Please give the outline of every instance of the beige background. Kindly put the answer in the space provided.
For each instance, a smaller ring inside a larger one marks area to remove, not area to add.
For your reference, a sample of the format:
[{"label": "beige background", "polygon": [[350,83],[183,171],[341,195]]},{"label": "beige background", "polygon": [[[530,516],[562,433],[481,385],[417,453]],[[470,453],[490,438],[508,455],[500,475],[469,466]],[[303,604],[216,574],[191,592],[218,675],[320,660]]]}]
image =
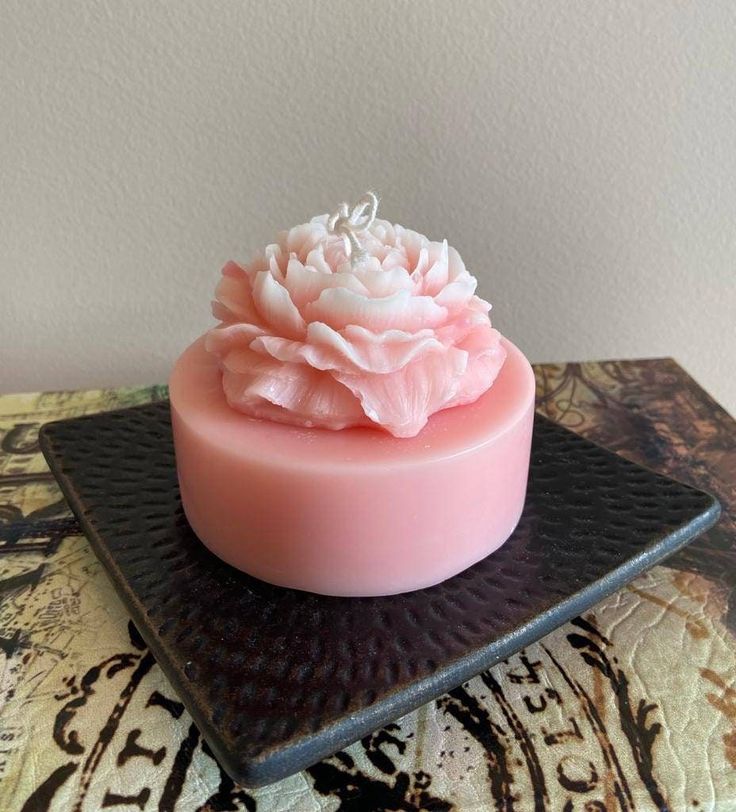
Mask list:
[{"label": "beige background", "polygon": [[4,0],[0,5],[0,387],[4,391],[162,381],[178,351],[209,324],[208,301],[220,267],[230,257],[245,259],[278,229],[305,220],[370,187],[382,194],[382,215],[454,243],[481,281],[481,292],[494,303],[494,323],[537,360],[673,355],[731,410],[736,411],[733,369],[736,242],[736,5],[729,0],[613,2],[609,0],[374,2],[95,2],[57,3]]}]

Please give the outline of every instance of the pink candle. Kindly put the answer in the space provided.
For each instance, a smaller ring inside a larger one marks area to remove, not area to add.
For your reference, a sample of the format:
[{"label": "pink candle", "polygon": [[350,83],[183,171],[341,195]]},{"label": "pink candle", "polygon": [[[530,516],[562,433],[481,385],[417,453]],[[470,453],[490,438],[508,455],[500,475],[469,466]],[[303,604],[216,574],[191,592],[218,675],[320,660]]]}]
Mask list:
[{"label": "pink candle", "polygon": [[475,283],[454,249],[382,221],[375,221],[375,198],[291,230],[248,267],[227,265],[213,310],[222,324],[188,348],[177,362],[170,381],[173,429],[182,501],[191,527],[208,548],[233,566],[271,583],[331,595],[361,596],[389,594],[431,586],[472,565],[504,543],[516,526],[524,504],[533,421],[534,376],[522,353],[490,327],[487,304],[474,295]]},{"label": "pink candle", "polygon": [[173,426],[182,499],[190,526],[210,550],[234,566],[271,583],[331,595],[378,595],[408,591],[438,583],[488,555],[507,539],[518,522],[524,502],[531,440],[535,389],[532,369],[519,350],[505,341],[508,357],[492,388],[472,404],[438,412],[415,438],[396,438],[378,429],[353,428],[336,431],[296,427],[244,416],[231,408],[224,397],[217,360],[199,339],[179,358],[170,381]]}]

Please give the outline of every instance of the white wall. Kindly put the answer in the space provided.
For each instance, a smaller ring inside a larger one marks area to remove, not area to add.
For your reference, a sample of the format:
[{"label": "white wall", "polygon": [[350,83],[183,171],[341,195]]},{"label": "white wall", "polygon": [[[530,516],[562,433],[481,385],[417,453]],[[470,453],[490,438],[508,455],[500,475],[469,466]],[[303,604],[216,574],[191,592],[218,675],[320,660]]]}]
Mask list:
[{"label": "white wall", "polygon": [[120,2],[2,0],[0,8],[0,390],[82,387],[163,380],[178,350],[209,325],[209,298],[222,264],[229,258],[246,259],[275,232],[374,187],[382,194],[382,215],[454,243],[481,281],[481,292],[494,303],[494,322],[537,360],[673,355],[731,410],[736,410],[735,342],[736,292],[736,5],[730,0],[591,0],[411,2],[200,2]]}]

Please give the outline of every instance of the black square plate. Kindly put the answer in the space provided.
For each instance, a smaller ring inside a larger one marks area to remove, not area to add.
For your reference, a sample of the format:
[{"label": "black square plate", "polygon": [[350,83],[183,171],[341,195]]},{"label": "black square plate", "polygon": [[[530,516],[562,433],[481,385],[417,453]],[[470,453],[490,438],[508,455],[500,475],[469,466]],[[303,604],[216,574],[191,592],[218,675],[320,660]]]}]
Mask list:
[{"label": "black square plate", "polygon": [[459,575],[433,588],[385,598],[332,598],[266,585],[224,564],[199,543],[183,515],[176,476],[168,403],[160,403],[48,424],[41,429],[42,449],[69,503],[146,642],[225,769],[242,785],[263,785],[300,770],[456,686],[541,637],[689,542],[717,520],[720,506],[712,496],[653,473],[540,417],[536,418],[528,497],[522,520],[510,540],[497,552]]}]

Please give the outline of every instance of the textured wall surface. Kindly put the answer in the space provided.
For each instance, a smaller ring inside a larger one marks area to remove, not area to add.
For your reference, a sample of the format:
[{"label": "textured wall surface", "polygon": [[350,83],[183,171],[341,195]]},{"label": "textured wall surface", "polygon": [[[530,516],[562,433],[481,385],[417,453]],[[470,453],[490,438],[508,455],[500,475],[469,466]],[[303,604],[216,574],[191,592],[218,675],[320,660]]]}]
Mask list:
[{"label": "textured wall surface", "polygon": [[208,300],[222,264],[229,258],[244,259],[280,229],[374,188],[382,195],[381,214],[456,245],[480,280],[480,292],[494,303],[494,322],[535,360],[673,355],[731,410],[735,410],[736,229],[736,6],[729,0],[673,3],[666,0],[551,2],[484,0],[350,3],[330,2],[97,2],[61,3],[3,0],[0,17],[0,391],[163,381],[176,354],[210,323]]}]

